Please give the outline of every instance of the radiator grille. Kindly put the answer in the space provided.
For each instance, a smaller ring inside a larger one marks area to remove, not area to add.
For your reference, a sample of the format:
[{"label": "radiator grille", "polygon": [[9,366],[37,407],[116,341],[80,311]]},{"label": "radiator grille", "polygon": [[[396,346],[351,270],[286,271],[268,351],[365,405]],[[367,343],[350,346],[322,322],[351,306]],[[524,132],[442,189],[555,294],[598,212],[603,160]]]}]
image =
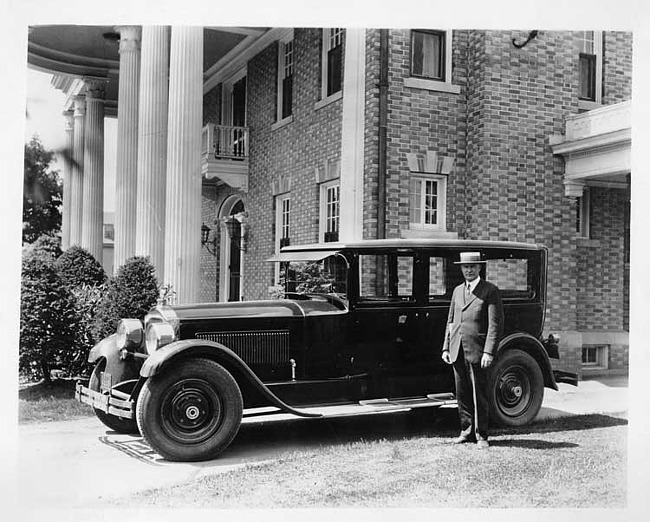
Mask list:
[{"label": "radiator grille", "polygon": [[285,363],[289,360],[289,332],[285,330],[266,330],[264,331],[202,332],[195,334],[197,338],[211,341],[223,344],[234,352],[249,365],[269,365]]}]

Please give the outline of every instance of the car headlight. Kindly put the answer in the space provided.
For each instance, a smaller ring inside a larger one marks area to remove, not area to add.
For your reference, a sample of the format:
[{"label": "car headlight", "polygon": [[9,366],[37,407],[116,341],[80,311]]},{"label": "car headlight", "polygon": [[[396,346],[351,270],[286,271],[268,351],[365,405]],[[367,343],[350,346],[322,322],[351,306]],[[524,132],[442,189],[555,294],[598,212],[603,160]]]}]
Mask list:
[{"label": "car headlight", "polygon": [[151,354],[161,347],[174,341],[174,329],[169,323],[158,322],[160,323],[151,323],[147,326],[145,340],[145,346],[148,354]]},{"label": "car headlight", "polygon": [[117,344],[120,349],[126,349],[141,346],[143,338],[143,326],[140,320],[136,319],[123,319],[118,323],[117,332]]}]

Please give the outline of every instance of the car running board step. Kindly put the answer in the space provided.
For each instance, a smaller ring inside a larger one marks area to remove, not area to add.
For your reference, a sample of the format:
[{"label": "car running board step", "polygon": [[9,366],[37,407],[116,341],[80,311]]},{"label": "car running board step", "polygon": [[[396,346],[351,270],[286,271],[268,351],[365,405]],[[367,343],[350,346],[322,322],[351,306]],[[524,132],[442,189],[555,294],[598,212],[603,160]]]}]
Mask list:
[{"label": "car running board step", "polygon": [[[432,407],[456,407],[457,403],[454,394],[450,393],[430,394],[424,397],[417,397],[405,399],[389,399],[385,398],[361,401],[357,403],[300,407],[296,409],[300,411],[319,415],[315,418],[329,418],[373,414],[407,412],[417,408]],[[301,418],[293,414],[284,412],[274,407],[265,407],[244,410],[242,424],[282,421]]]}]

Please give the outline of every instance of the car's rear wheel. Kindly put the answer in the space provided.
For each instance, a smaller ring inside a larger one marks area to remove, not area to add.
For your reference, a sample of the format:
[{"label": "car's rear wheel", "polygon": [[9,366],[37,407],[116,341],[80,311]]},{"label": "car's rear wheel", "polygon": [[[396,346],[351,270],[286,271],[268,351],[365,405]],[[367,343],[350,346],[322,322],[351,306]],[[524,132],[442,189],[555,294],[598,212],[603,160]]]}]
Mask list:
[{"label": "car's rear wheel", "polygon": [[136,419],[141,432],[152,448],[168,461],[199,461],[214,458],[228,446],[238,432],[241,422],[243,407],[243,399],[236,381],[228,371],[216,362],[205,359],[188,359],[178,363],[173,369],[152,377],[146,381],[140,394],[136,408]]},{"label": "car's rear wheel", "polygon": [[[97,408],[93,408],[96,416],[102,423],[111,429],[119,433],[126,434],[138,433],[138,427],[135,419],[129,419],[109,414]],[[102,359],[95,366],[89,380],[89,388],[94,391],[100,391],[101,383],[101,373],[106,369],[106,360]]]},{"label": "car's rear wheel", "polygon": [[537,415],[542,405],[544,390],[544,384],[542,372],[534,358],[529,354],[518,349],[512,349],[499,354],[490,371],[489,386],[489,397],[491,421],[502,426],[522,426],[531,422]]}]

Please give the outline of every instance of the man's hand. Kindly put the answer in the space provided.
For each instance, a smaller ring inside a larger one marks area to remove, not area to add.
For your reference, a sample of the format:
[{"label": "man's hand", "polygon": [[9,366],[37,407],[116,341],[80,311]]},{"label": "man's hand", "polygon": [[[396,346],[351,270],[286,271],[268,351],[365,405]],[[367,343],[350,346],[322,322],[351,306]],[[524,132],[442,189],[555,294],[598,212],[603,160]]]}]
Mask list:
[{"label": "man's hand", "polygon": [[481,362],[481,368],[485,369],[492,365],[493,360],[494,358],[491,354],[485,353],[482,355]]},{"label": "man's hand", "polygon": [[446,350],[442,352],[442,357],[443,361],[447,364],[451,364],[450,352],[447,350]]}]

